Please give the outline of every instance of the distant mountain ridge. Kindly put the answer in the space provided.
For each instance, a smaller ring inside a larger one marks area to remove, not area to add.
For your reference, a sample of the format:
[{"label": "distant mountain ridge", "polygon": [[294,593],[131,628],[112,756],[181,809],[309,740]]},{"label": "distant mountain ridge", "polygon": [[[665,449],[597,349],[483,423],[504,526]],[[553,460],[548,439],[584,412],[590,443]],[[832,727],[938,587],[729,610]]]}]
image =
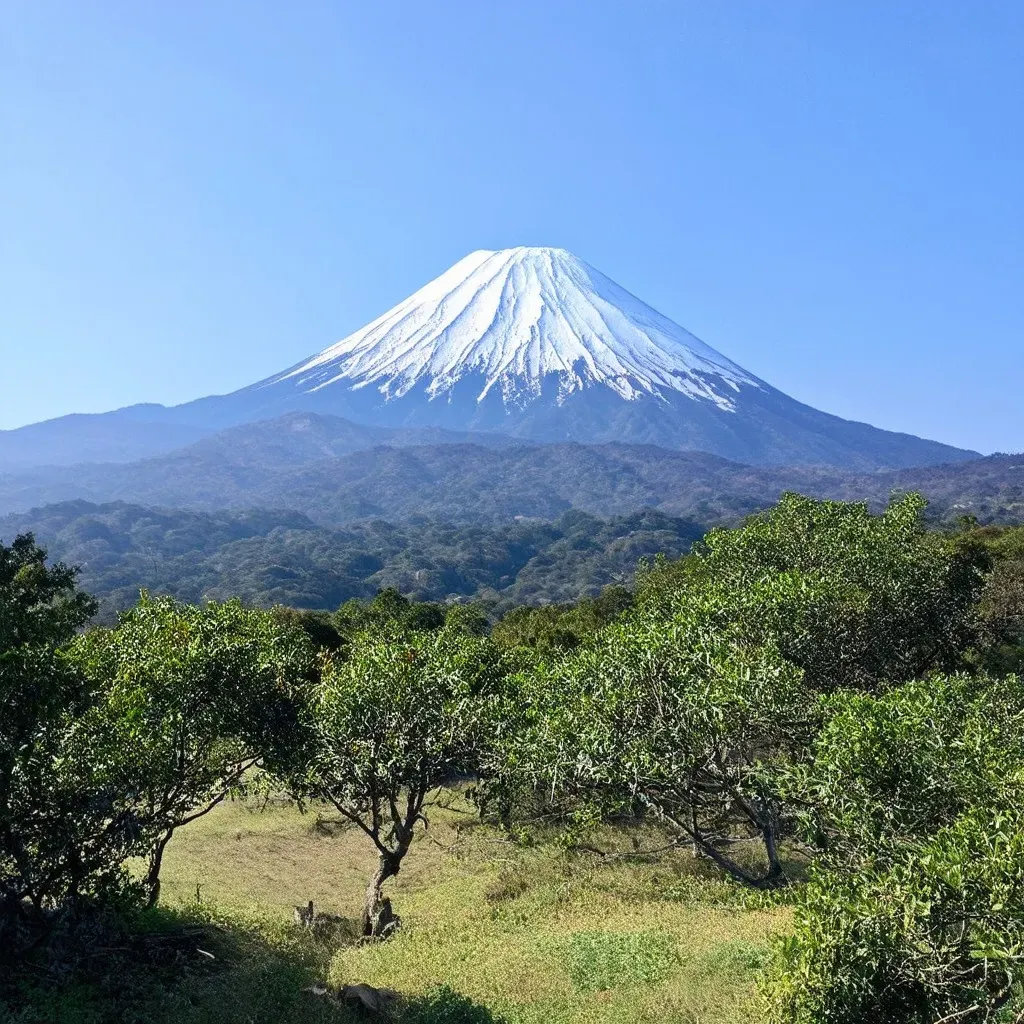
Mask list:
[{"label": "distant mountain ridge", "polygon": [[226,428],[300,411],[345,417],[369,429],[422,429],[498,433],[535,442],[631,443],[710,453],[748,464],[837,466],[860,470],[910,467],[970,459],[978,453],[836,417],[795,401],[741,367],[567,251],[547,246],[474,252],[365,327],[286,370],[231,394],[204,398],[171,408],[141,404],[98,416],[65,417],[0,433],[0,470],[101,461],[123,462],[165,453]]},{"label": "distant mountain ridge", "polygon": [[377,444],[378,434],[335,417],[293,412],[277,420],[237,427],[174,452],[133,463],[54,467],[0,475],[0,515],[73,499],[204,510],[265,508],[298,511],[321,525],[336,526],[367,517],[401,519],[421,513],[454,522],[501,523],[518,516],[552,519],[575,507],[605,518],[651,508],[708,524],[733,520],[775,501],[785,489],[817,496],[884,503],[892,490],[919,489],[936,502],[936,515],[971,513],[987,518],[1024,517],[1024,456],[1000,456],[928,468],[866,473],[831,468],[747,466],[708,453],[677,451],[642,445],[539,444],[480,434],[472,444],[444,435],[444,443],[416,444],[418,432],[396,432],[388,445]]}]

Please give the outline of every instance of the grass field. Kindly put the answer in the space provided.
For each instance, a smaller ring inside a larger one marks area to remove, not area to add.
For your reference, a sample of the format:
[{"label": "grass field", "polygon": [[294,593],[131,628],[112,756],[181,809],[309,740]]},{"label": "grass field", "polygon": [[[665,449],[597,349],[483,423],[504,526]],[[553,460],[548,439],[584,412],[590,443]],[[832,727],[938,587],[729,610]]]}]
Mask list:
[{"label": "grass field", "polygon": [[[168,848],[164,870],[163,914],[220,925],[208,970],[190,970],[164,985],[121,978],[109,993],[78,988],[33,1004],[15,1019],[20,1024],[55,1021],[94,1024],[105,1021],[269,1023],[345,1021],[345,1013],[331,1001],[303,991],[317,980],[336,986],[358,982],[397,989],[412,1002],[403,1019],[424,1024],[613,1024],[629,1022],[720,1024],[757,1020],[749,998],[771,934],[787,926],[785,907],[751,907],[741,893],[683,851],[651,863],[567,853],[553,840],[515,843],[456,809],[438,811],[389,890],[403,926],[393,939],[374,946],[355,946],[342,939],[314,940],[292,925],[292,907],[312,899],[319,910],[356,917],[375,859],[363,834],[286,805],[262,810],[248,803],[229,803],[179,833]],[[658,837],[610,829],[600,837],[602,848],[632,849],[634,839],[653,845]]]}]

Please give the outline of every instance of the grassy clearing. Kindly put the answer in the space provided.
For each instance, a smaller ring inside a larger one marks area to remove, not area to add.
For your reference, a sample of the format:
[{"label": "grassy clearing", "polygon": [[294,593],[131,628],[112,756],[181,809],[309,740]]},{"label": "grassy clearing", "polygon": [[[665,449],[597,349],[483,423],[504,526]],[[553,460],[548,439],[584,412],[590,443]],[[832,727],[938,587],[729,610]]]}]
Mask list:
[{"label": "grassy clearing", "polygon": [[[650,865],[618,860],[608,863],[588,855],[567,855],[552,843],[514,846],[489,829],[470,826],[471,818],[453,811],[437,815],[428,833],[418,839],[390,893],[404,926],[395,940],[373,947],[343,947],[332,953],[327,974],[332,984],[364,982],[418,995],[444,983],[513,1022],[598,1022],[629,1021],[732,1022],[746,1019],[743,1008],[770,933],[786,924],[784,909],[742,909],[735,890],[683,852]],[[168,853],[165,889],[169,901],[192,899],[198,885],[201,896],[221,908],[251,908],[287,921],[294,905],[312,898],[320,910],[356,916],[375,859],[364,836],[350,829],[338,831],[317,828],[317,816],[286,807],[262,813],[235,803],[176,837]],[[609,830],[602,843],[629,846],[626,835]]]},{"label": "grassy clearing", "polygon": [[[216,924],[216,969],[189,971],[168,987],[124,974],[114,993],[76,988],[50,1000],[32,998],[32,1009],[13,1019],[19,1023],[127,1021],[246,1024],[345,1021],[343,1010],[302,990],[319,979],[337,985],[360,982],[395,988],[418,1003],[402,1018],[411,1022],[461,1024],[608,1024],[649,1021],[664,1024],[730,1024],[757,1019],[748,1002],[770,933],[786,926],[786,908],[744,906],[740,892],[683,852],[651,864],[567,854],[542,836],[531,845],[513,844],[457,809],[439,812],[415,844],[389,893],[404,923],[397,937],[381,945],[361,947],[311,939],[292,925],[292,907],[312,899],[320,910],[355,917],[375,859],[364,835],[285,805],[259,811],[253,804],[229,803],[182,831],[169,846],[165,860],[163,914]],[[609,829],[600,839],[602,846],[629,849],[634,838],[654,846],[658,838]],[[446,986],[463,998],[437,996],[437,986]]]}]

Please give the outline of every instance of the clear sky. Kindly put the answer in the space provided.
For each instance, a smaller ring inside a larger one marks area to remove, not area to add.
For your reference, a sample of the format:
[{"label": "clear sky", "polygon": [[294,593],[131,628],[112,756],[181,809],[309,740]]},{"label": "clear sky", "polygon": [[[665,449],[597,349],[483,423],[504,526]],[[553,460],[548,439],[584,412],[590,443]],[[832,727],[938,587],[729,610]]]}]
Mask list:
[{"label": "clear sky", "polygon": [[276,2],[5,0],[0,29],[0,428],[74,411],[99,411],[139,401],[173,403],[246,385],[317,351],[370,320],[471,250],[527,244],[568,248],[759,376],[799,399],[839,415],[987,451],[1024,449],[1024,8],[1020,0],[620,0],[357,0]]}]

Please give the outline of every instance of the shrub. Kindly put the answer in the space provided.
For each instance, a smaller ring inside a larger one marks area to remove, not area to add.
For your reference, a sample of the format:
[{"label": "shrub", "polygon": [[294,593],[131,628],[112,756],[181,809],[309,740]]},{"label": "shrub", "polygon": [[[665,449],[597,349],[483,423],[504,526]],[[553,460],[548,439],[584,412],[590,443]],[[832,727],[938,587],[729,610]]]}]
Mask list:
[{"label": "shrub", "polygon": [[279,760],[277,767],[296,795],[331,803],[342,816],[364,832],[378,853],[379,865],[368,887],[363,917],[363,934],[377,937],[394,924],[382,891],[385,881],[397,875],[425,812],[429,792],[455,776],[476,770],[482,749],[497,726],[495,716],[505,674],[504,660],[489,640],[446,629],[433,633],[394,635],[359,634],[353,639],[346,660],[325,659],[321,678],[301,694],[304,736],[302,749]]},{"label": "shrub", "polygon": [[975,607],[990,560],[979,544],[926,531],[922,519],[925,501],[914,493],[892,503],[882,515],[871,515],[866,504],[822,501],[787,493],[774,508],[754,516],[740,529],[711,531],[693,555],[675,563],[659,563],[638,577],[638,603],[667,615],[681,607],[700,609],[709,622],[736,630],[751,643],[774,643],[783,657],[803,669],[808,685],[825,691],[844,687],[875,688],[880,682],[910,680],[932,669],[955,670],[975,636]]},{"label": "shrub", "polygon": [[774,1024],[898,1024],[932,1024],[939,1020],[976,1024],[994,1020],[1019,987],[1024,967],[1024,813],[1016,808],[1005,811],[983,808],[974,810],[930,840],[910,846],[892,864],[878,867],[866,862],[857,872],[818,870],[796,911],[794,934],[780,941],[778,963],[763,985],[768,1020]]},{"label": "shrub", "polygon": [[102,774],[104,785],[122,795],[134,817],[149,863],[146,880],[150,905],[157,903],[162,853],[176,829],[210,811],[259,760],[266,744],[292,742],[296,731],[290,692],[299,680],[312,678],[315,666],[312,645],[303,631],[270,612],[246,608],[238,601],[194,606],[144,595],[136,607],[122,615],[116,628],[93,630],[78,639],[69,651],[97,694],[94,706],[80,721],[80,735],[89,737],[81,764]]},{"label": "shrub", "polygon": [[38,939],[40,932],[76,918],[84,903],[93,898],[116,899],[133,895],[123,864],[138,848],[138,823],[125,796],[92,771],[88,744],[82,741],[80,721],[97,699],[93,687],[62,650],[96,608],[92,600],[76,588],[76,572],[60,563],[47,567],[45,553],[29,535],[22,535],[9,546],[0,545],[0,958],[13,958]]},{"label": "shrub", "polygon": [[796,909],[795,933],[780,943],[778,962],[765,987],[771,1021],[789,1024],[850,1024],[870,1020],[928,1024],[938,1020],[970,1024],[993,1020],[1019,988],[1024,961],[1024,704],[1024,684],[1014,677],[994,681],[955,675],[910,683],[879,696],[851,693],[835,695],[826,702],[827,721],[812,746],[809,759],[789,776],[790,798],[806,806],[802,823],[805,836],[819,854],[819,862]]},{"label": "shrub", "polygon": [[[789,748],[801,734],[806,702],[799,672],[769,648],[750,648],[682,610],[669,620],[637,614],[603,632],[595,642],[552,665],[542,665],[521,680],[521,697],[495,769],[513,789],[528,777],[540,790],[593,804],[593,810],[617,812],[645,809],[652,811],[680,842],[690,843],[733,876],[753,886],[773,886],[783,879],[778,853],[779,809],[764,764],[787,756]],[[740,863],[729,851],[740,834],[760,841],[767,863],[763,871]],[[578,818],[588,817],[585,804],[575,811]]]}]

